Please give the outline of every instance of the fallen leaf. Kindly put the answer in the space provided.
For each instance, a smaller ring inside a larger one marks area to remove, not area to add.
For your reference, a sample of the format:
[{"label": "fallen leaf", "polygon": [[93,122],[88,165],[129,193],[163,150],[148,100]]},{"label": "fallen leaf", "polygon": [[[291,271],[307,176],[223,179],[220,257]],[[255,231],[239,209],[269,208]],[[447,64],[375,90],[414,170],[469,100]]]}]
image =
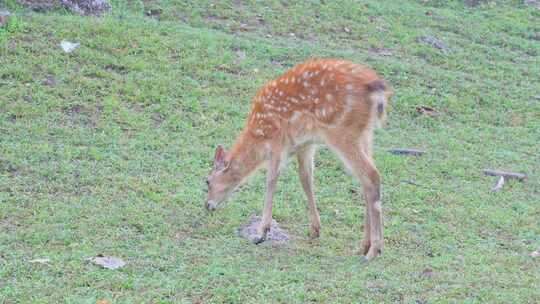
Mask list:
[{"label": "fallen leaf", "polygon": [[61,47],[65,53],[70,53],[74,51],[74,50],[80,46],[80,43],[75,43],[64,40],[62,40],[60,46],[61,44]]},{"label": "fallen leaf", "polygon": [[539,249],[535,251],[534,251],[529,254],[529,256],[535,258],[540,257],[540,249]]},{"label": "fallen leaf", "polygon": [[438,39],[437,37],[431,36],[421,36],[423,37],[419,37],[419,41],[423,42],[432,46],[433,47],[443,51],[445,53],[449,51],[449,48],[444,44],[442,40]]},{"label": "fallen leaf", "polygon": [[416,109],[418,113],[426,115],[433,117],[439,116],[440,114],[438,111],[433,108],[426,106],[420,106],[416,108]]},{"label": "fallen leaf", "polygon": [[160,8],[153,8],[155,9],[151,9],[146,12],[146,15],[150,17],[160,17],[163,12],[164,11]]},{"label": "fallen leaf", "polygon": [[432,278],[436,275],[435,274],[432,268],[428,267],[423,270],[421,275],[426,278]]},{"label": "fallen leaf", "polygon": [[56,84],[56,80],[54,76],[55,75],[48,74],[42,82],[42,85],[49,86],[55,86]]},{"label": "fallen leaf", "polygon": [[95,264],[107,269],[117,269],[122,267],[126,265],[126,263],[120,258],[112,256],[97,256],[92,258],[88,258],[87,260]]},{"label": "fallen leaf", "polygon": [[242,61],[246,59],[247,57],[246,53],[244,52],[245,51],[240,50],[236,51],[236,54],[239,60]]}]

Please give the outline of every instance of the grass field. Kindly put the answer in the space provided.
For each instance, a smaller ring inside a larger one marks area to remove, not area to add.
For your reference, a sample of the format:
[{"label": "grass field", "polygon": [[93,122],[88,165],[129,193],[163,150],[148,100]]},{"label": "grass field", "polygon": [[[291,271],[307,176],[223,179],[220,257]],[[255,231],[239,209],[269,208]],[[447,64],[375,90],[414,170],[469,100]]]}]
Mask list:
[{"label": "grass field", "polygon": [[[18,6],[14,0],[0,2],[13,16],[0,33],[0,303],[95,303],[102,298],[113,303],[533,303],[540,299],[540,259],[528,255],[540,246],[540,10],[517,1],[489,1],[472,7],[460,1],[302,1],[296,4],[285,1],[113,1],[113,14],[101,18],[79,17],[60,10],[37,12]],[[206,176],[210,170],[216,144],[230,145],[243,126],[251,98],[259,86],[308,57],[340,57],[367,64],[381,73],[397,92],[386,128],[376,132],[375,158],[383,179],[383,207],[386,247],[382,256],[369,264],[360,263],[357,247],[361,238],[364,206],[359,185],[344,171],[337,157],[323,148],[316,159],[316,194],[322,222],[321,239],[308,241],[309,222],[303,193],[292,161],[279,180],[273,216],[295,239],[283,244],[269,242],[256,246],[237,236],[235,231],[253,215],[262,213],[265,171],[259,172],[218,211],[209,215],[204,208]],[[489,192],[497,179],[483,175],[484,167],[528,173],[527,182],[508,182],[499,193]],[[104,270],[84,260],[99,254],[122,257],[128,264],[119,270]],[[423,157],[396,156],[386,150],[401,147],[426,149]],[[418,114],[415,107],[424,105],[439,110],[437,118]],[[82,44],[68,55],[59,46],[63,39]],[[46,264],[30,262],[36,259],[50,259]]]}]

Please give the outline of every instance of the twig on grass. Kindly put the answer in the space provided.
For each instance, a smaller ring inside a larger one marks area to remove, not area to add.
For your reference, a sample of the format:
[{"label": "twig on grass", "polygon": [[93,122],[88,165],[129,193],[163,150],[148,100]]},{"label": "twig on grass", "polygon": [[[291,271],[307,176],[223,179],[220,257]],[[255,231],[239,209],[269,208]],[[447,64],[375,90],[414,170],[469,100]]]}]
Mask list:
[{"label": "twig on grass", "polygon": [[425,152],[426,151],[415,149],[404,149],[398,148],[400,149],[390,149],[389,152],[394,154],[401,155],[409,155],[420,156],[424,154]]},{"label": "twig on grass", "polygon": [[507,179],[516,179],[522,181],[527,179],[527,175],[523,173],[510,172],[495,170],[489,169],[485,169],[484,172],[486,175],[493,176],[502,176],[506,178]]},{"label": "twig on grass", "polygon": [[500,190],[501,190],[505,183],[506,179],[516,179],[520,181],[523,181],[527,179],[527,175],[523,173],[519,173],[502,171],[489,169],[485,169],[484,172],[486,175],[493,176],[498,176],[500,177],[496,184],[495,185],[491,190],[492,192],[496,192]]},{"label": "twig on grass", "polygon": [[502,189],[503,186],[505,182],[505,178],[504,176],[500,176],[499,180],[498,181],[495,186],[491,189],[492,192],[496,192]]}]

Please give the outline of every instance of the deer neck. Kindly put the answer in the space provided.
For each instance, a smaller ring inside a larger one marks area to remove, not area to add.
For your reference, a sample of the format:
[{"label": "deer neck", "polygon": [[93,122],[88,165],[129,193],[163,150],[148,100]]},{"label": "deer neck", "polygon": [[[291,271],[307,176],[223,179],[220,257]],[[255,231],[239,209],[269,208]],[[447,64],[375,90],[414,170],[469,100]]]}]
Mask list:
[{"label": "deer neck", "polygon": [[254,137],[249,131],[245,131],[239,136],[231,150],[229,155],[230,155],[231,168],[230,169],[237,178],[243,181],[257,169],[267,160],[268,154],[267,147],[263,141]]}]

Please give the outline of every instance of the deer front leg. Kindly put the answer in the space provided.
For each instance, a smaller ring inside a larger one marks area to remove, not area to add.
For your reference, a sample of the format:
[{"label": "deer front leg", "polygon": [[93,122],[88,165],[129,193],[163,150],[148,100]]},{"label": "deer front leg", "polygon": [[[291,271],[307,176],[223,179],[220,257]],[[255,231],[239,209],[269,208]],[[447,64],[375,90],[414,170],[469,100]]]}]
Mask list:
[{"label": "deer front leg", "polygon": [[258,230],[258,235],[253,241],[254,244],[258,244],[264,242],[266,239],[267,234],[270,229],[272,218],[272,212],[273,194],[274,194],[281,164],[281,157],[280,153],[272,153],[271,159],[269,165],[266,182],[266,190],[265,203],[262,218]]},{"label": "deer front leg", "polygon": [[314,197],[313,184],[313,159],[315,152],[315,148],[313,145],[302,150],[297,153],[299,174],[300,180],[305,193],[307,198],[308,205],[308,209],[310,221],[310,238],[315,238],[319,237],[321,224],[320,223],[320,216],[316,206],[316,202]]}]

